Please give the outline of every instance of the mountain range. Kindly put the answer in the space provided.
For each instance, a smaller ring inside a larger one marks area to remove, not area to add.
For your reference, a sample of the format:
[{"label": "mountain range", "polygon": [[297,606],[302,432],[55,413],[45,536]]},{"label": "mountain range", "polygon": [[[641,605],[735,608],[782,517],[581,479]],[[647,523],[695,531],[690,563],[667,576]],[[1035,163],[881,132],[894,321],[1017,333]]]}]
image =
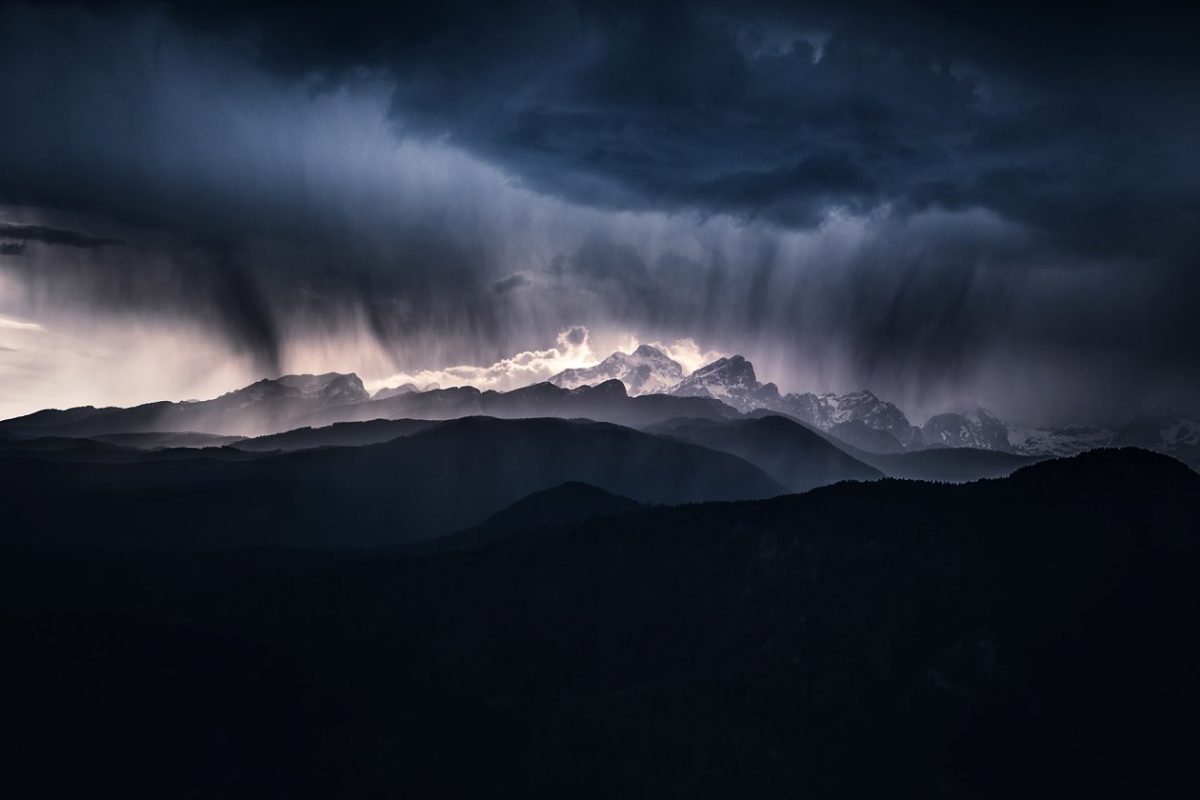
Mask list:
[{"label": "mountain range", "polygon": [[549,378],[548,382],[562,388],[573,389],[612,380],[622,381],[631,396],[664,392],[677,384],[683,379],[685,372],[683,366],[652,345],[641,345],[631,353],[616,352],[591,368],[567,369]]},{"label": "mountain range", "polygon": [[932,448],[975,449],[1038,457],[1070,455],[1099,447],[1134,446],[1170,454],[1194,466],[1200,465],[1200,420],[1169,408],[1141,414],[1115,429],[1084,426],[1029,428],[1009,425],[984,409],[936,414],[917,427],[898,406],[866,390],[846,394],[780,393],[776,384],[759,382],[752,363],[740,355],[722,357],[687,374],[680,364],[652,345],[641,345],[631,353],[614,353],[593,367],[561,371],[547,381],[506,392],[463,387],[420,389],[411,384],[381,389],[371,396],[355,374],[289,375],[260,381],[211,400],[151,403],[129,408],[78,408],[43,411],[0,422],[0,433],[13,438],[84,437],[135,446],[136,436],[147,446],[204,446],[216,443],[207,437],[258,438],[306,427],[318,429],[337,423],[382,420],[443,420],[475,415],[509,418],[556,417],[589,419],[642,428],[684,418],[716,420],[777,414],[789,417],[831,437],[851,453],[896,454]]},{"label": "mountain range", "polygon": [[1197,426],[1171,411],[1147,415],[1120,429],[1016,432],[985,411],[935,416],[919,427],[875,394],[782,394],[742,356],[720,358],[662,389],[663,363],[648,352],[611,361],[594,386],[541,383],[507,392],[404,387],[370,396],[355,375],[282,376],[206,401],[44,411],[0,424],[0,630],[12,692],[0,754],[7,785],[36,787],[19,795],[74,796],[96,785],[121,786],[130,796],[615,796],[827,796],[984,797],[1021,795],[1031,784],[1067,796],[1164,789],[1192,775],[1188,735],[1199,710],[1196,569],[1200,476],[1172,457],[1127,447],[1056,458],[1037,449],[1148,440],[1182,454],[1195,445]]}]

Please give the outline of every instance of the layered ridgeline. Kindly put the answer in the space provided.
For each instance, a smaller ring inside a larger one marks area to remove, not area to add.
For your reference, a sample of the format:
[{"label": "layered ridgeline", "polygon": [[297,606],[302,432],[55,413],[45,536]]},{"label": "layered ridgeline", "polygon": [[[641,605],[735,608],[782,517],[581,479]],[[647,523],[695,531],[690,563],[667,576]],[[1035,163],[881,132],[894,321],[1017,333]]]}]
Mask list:
[{"label": "layered ridgeline", "polygon": [[[476,524],[528,494],[574,480],[644,504],[674,504],[764,498],[788,493],[792,489],[743,458],[687,442],[605,423],[550,418],[517,420],[472,417],[443,422],[396,426],[388,442],[265,453],[230,448],[149,452],[103,448],[104,458],[81,457],[74,449],[40,449],[41,440],[23,440],[0,446],[0,505],[6,510],[0,544],[107,547],[213,548],[282,545],[328,548],[396,545],[439,536]],[[857,477],[846,472],[831,479]]]},{"label": "layered ridgeline", "polygon": [[[639,507],[629,496],[569,483],[519,500],[454,540],[454,548],[330,553],[274,548],[206,553],[8,549],[0,561],[0,624],[13,700],[5,709],[10,738],[5,784],[36,786],[38,796],[77,796],[103,782],[133,796],[438,797],[609,797],[633,794],[655,797],[1011,797],[1033,793],[1061,796],[1174,796],[1194,779],[1194,722],[1200,712],[1200,595],[1194,589],[1200,562],[1200,476],[1163,456],[1134,451],[1105,451],[1024,468],[1009,478],[957,486],[897,481],[845,484],[781,499],[662,508]],[[365,521],[353,503],[330,526],[404,528],[407,494],[384,521]],[[230,508],[229,527],[244,530],[290,523]]]},{"label": "layered ridgeline", "polygon": [[787,416],[825,434],[852,454],[903,454],[933,448],[968,449],[1037,457],[1069,455],[1100,447],[1133,446],[1170,454],[1195,467],[1200,465],[1200,420],[1175,410],[1162,410],[1139,415],[1121,427],[1023,428],[1007,424],[985,409],[934,415],[918,427],[897,406],[865,390],[847,394],[781,393],[775,383],[760,383],[751,362],[739,355],[721,358],[690,373],[658,348],[644,344],[631,353],[615,353],[591,368],[566,370],[543,382],[504,393],[466,386],[444,388],[409,385],[382,388],[371,397],[355,374],[291,375],[262,381],[211,400],[151,403],[131,408],[79,408],[43,411],[0,423],[0,435],[12,438],[83,437],[136,447],[211,446],[219,442],[198,437],[254,437],[342,423],[381,420],[443,420],[478,415],[506,418],[556,417],[589,419],[642,428],[681,418],[719,420],[774,414]]}]

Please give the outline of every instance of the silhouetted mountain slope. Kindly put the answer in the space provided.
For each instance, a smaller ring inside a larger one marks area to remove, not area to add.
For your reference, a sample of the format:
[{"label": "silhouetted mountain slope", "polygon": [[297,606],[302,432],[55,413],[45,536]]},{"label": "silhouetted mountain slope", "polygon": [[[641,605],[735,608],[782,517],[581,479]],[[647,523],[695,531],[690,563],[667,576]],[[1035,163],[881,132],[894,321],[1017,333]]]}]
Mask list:
[{"label": "silhouetted mountain slope", "polygon": [[835,438],[860,450],[871,453],[898,453],[904,451],[904,447],[896,437],[887,431],[869,427],[862,419],[855,419],[831,425],[826,432]]},{"label": "silhouetted mountain slope", "polygon": [[1171,794],[1193,780],[1192,733],[1200,704],[1200,633],[1196,629],[1200,477],[1169,458],[1124,449],[1025,467],[1009,478],[955,486],[893,481],[842,484],[769,501],[648,509],[498,542],[478,550],[433,556],[303,554],[294,552],[58,554],[8,550],[0,561],[0,617],[15,700],[7,707],[6,783],[28,778],[52,796],[108,779],[148,792],[306,796],[614,796],[630,789],[643,796],[978,797]]},{"label": "silhouetted mountain slope", "polygon": [[[757,410],[749,415],[756,420],[775,416],[782,417],[824,439],[832,446],[889,477],[948,482],[961,482],[1006,476],[1020,467],[1045,460],[1046,456],[1024,455],[967,448],[931,448],[927,450],[906,450],[902,452],[881,452],[880,442],[875,443],[876,450],[864,449],[834,435],[834,431],[846,431],[848,425],[856,429],[860,422],[832,426],[829,431],[824,431],[785,414],[775,415],[763,410]],[[675,420],[651,429],[663,432],[683,421]],[[889,436],[885,432],[868,430],[867,435]]]},{"label": "silhouetted mountain slope", "polygon": [[88,437],[96,441],[143,450],[157,450],[177,448],[200,448],[221,447],[243,441],[245,437],[220,435],[191,432],[141,432],[135,433],[104,434]]},{"label": "silhouetted mountain slope", "polygon": [[926,450],[889,454],[862,454],[861,458],[890,477],[933,481],[964,482],[987,478],[1003,477],[1022,467],[1045,459],[1037,456],[1021,456],[999,451],[968,448],[933,448]]},{"label": "silhouetted mountain slope", "polygon": [[729,421],[674,420],[648,430],[739,456],[752,463],[794,491],[802,491],[844,480],[871,480],[883,477],[883,473],[840,450],[820,435],[798,423],[780,416],[765,416]]},{"label": "silhouetted mountain slope", "polygon": [[282,544],[328,547],[400,544],[465,528],[534,491],[579,480],[644,503],[676,503],[768,497],[787,491],[753,465],[730,455],[604,423],[550,419],[508,420],[466,418],[436,425],[424,431],[383,444],[313,450],[263,457],[234,450],[190,451],[185,459],[158,452],[124,464],[51,463],[25,455],[0,453],[0,497],[13,523],[2,532],[4,541],[65,542],[103,546],[213,547]]},{"label": "silhouetted mountain slope", "polygon": [[[0,459],[9,461],[25,458],[46,462],[114,464],[147,464],[157,462],[201,459],[217,461],[243,461],[258,458],[258,454],[237,450],[227,446],[198,447],[186,446],[145,447],[133,445],[120,445],[110,442],[108,435],[94,438],[59,437],[0,438]],[[139,444],[147,446],[156,441],[170,441],[173,434],[130,434]],[[111,437],[119,441],[126,436],[122,434]]]},{"label": "silhouetted mountain slope", "polygon": [[355,374],[328,373],[321,375],[287,375],[274,379],[266,379],[211,400],[179,402],[156,402],[128,408],[103,408],[85,407],[63,410],[46,410],[0,422],[0,428],[15,436],[60,436],[87,437],[110,434],[180,432],[228,435],[258,435],[292,428],[321,409],[361,403],[370,397]]},{"label": "silhouetted mountain slope", "polygon": [[558,486],[536,492],[497,512],[478,525],[463,531],[441,537],[428,544],[441,550],[478,546],[498,540],[515,532],[561,527],[570,524],[583,522],[593,517],[611,516],[629,512],[643,507],[637,501],[579,482],[569,482]]},{"label": "silhouetted mountain slope", "polygon": [[405,419],[399,420],[384,420],[380,419],[362,422],[338,423],[318,428],[305,427],[275,434],[240,440],[232,444],[236,449],[254,452],[293,451],[323,447],[347,447],[383,443],[430,428],[437,422]]}]

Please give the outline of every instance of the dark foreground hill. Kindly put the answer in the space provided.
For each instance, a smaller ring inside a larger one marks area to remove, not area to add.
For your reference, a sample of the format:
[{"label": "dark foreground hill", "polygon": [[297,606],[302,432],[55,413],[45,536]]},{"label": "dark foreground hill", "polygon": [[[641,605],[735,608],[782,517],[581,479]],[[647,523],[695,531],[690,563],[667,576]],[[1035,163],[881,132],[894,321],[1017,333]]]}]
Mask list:
[{"label": "dark foreground hill", "polygon": [[548,530],[558,529],[599,517],[609,517],[631,512],[642,507],[637,501],[579,482],[569,482],[552,488],[536,492],[497,512],[476,526],[417,545],[422,553],[479,547],[515,535],[539,535]]},{"label": "dark foreground hill", "polygon": [[[43,454],[0,448],[0,506],[5,517],[0,542],[115,547],[134,546],[211,548],[276,544],[336,548],[401,544],[455,531],[477,523],[528,494],[569,481],[581,481],[640,502],[669,504],[771,497],[788,491],[753,465],[731,455],[605,423],[551,419],[506,420],[467,418],[445,422],[383,444],[311,450],[266,456],[229,449],[148,453],[123,449],[104,458],[125,463],[84,463],[55,452]],[[282,438],[304,437],[314,432],[298,431]]]},{"label": "dark foreground hill", "polygon": [[961,486],[888,480],[840,485],[773,500],[645,510],[502,540],[478,549],[442,555],[352,555],[276,550],[217,553],[56,553],[8,549],[0,561],[0,616],[10,692],[1,750],[6,785],[57,797],[100,786],[126,796],[419,797],[541,796],[850,797],[1189,796],[1194,785],[1194,727],[1200,707],[1199,476],[1168,458],[1126,449],[1026,467],[1009,478]]}]

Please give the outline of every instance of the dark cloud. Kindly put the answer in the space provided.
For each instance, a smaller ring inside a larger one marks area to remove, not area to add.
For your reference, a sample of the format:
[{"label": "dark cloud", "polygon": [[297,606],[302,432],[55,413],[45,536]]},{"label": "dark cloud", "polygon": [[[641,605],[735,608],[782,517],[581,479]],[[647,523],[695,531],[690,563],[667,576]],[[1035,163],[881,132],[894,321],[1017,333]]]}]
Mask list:
[{"label": "dark cloud", "polygon": [[[571,322],[704,339],[708,346],[784,353],[795,361],[838,361],[837,379],[933,393],[975,381],[988,365],[1071,361],[1095,365],[1074,393],[1111,396],[1113,409],[1138,401],[1120,393],[1131,382],[1171,384],[1185,403],[1200,400],[1200,377],[1187,367],[1200,326],[1189,301],[1200,291],[1200,169],[1200,52],[1193,40],[1200,9],[1195,4],[860,2],[443,2],[418,6],[349,0],[335,5],[270,2],[94,3],[0,8],[0,107],[21,110],[0,127],[0,203],[38,210],[27,230],[73,232],[57,215],[89,214],[115,223],[126,245],[115,258],[104,239],[77,233],[81,260],[7,259],[4,268],[34,286],[70,287],[79,302],[131,313],[172,313],[211,325],[271,371],[297,329],[332,335],[351,319],[395,353],[484,360],[542,345]],[[4,247],[73,243],[0,232]]]},{"label": "dark cloud", "polygon": [[30,242],[87,249],[118,245],[123,243],[116,239],[91,236],[77,231],[34,225],[21,225],[0,222],[0,239],[16,240],[22,244],[22,248],[9,254],[19,253],[23,248],[23,243]]},{"label": "dark cloud", "polygon": [[[1003,11],[938,2],[777,4],[773,3],[442,3],[419,9],[368,2],[297,8],[291,4],[175,3],[178,18],[203,30],[252,35],[262,64],[283,73],[336,79],[356,69],[384,69],[397,83],[393,104],[400,129],[448,139],[502,164],[533,186],[580,202],[625,208],[679,207],[764,217],[788,226],[812,227],[835,205],[859,211],[887,203],[902,209],[984,207],[1054,231],[1078,246],[1100,239],[1107,248],[1139,245],[1197,219],[1192,142],[1200,124],[1195,76],[1200,60],[1188,31],[1200,16],[1194,4],[1004,4]],[[1106,222],[1135,206],[1146,211],[1117,229]]]},{"label": "dark cloud", "polygon": [[19,256],[24,254],[26,247],[25,242],[0,242],[0,255],[15,256]]}]

